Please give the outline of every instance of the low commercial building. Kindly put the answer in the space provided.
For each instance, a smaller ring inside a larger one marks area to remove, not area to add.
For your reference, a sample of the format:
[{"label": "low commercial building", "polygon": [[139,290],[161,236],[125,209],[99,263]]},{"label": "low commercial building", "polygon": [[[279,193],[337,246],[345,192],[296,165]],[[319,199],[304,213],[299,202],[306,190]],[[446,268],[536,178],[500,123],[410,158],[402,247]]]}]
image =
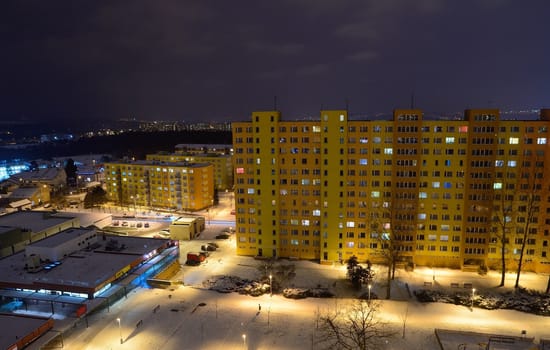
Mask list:
[{"label": "low commercial building", "polygon": [[24,249],[29,244],[53,235],[70,228],[76,228],[80,227],[80,222],[78,217],[59,214],[54,215],[50,212],[38,211],[20,211],[5,215],[0,216],[0,227],[5,228],[0,230],[0,257],[11,255]]},{"label": "low commercial building", "polygon": [[200,234],[205,228],[205,218],[198,216],[196,217],[180,217],[173,221],[170,227],[170,238],[176,240],[190,240],[194,238]]},{"label": "low commercial building", "polygon": [[0,295],[11,296],[14,290],[34,294],[26,298],[33,299],[40,298],[40,295],[52,295],[76,297],[83,300],[98,298],[109,289],[126,278],[134,280],[154,265],[157,270],[177,259],[179,255],[179,247],[170,240],[149,238],[105,235],[93,229],[73,228],[31,244],[23,251],[0,260]]}]

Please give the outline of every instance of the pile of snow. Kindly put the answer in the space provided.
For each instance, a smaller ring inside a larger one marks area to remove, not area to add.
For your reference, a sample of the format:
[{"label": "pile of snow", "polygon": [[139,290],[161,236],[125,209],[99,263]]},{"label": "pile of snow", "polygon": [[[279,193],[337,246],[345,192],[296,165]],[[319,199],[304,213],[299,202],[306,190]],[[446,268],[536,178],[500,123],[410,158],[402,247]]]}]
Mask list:
[{"label": "pile of snow", "polygon": [[259,296],[270,292],[270,288],[269,284],[262,283],[234,276],[227,275],[229,276],[215,276],[203,282],[203,287],[222,293],[236,292],[242,294],[254,296]]},{"label": "pile of snow", "polygon": [[[241,278],[236,276],[225,275],[223,276],[215,276],[203,282],[203,286],[208,289],[223,293],[228,293],[235,292],[246,295],[257,296],[270,293],[270,284],[259,282]],[[322,298],[329,298],[335,296],[326,288],[316,287],[318,288],[287,288],[283,290],[283,296],[287,298],[296,299],[301,299],[309,297]]]},{"label": "pile of snow", "polygon": [[[550,316],[550,295],[544,294],[536,291],[519,288],[517,291],[499,293],[492,291],[485,291],[475,294],[473,300],[473,305],[477,307],[489,310],[500,309],[509,309],[544,316]],[[472,294],[467,292],[462,291],[451,293],[439,290],[420,289],[413,292],[419,302],[434,302],[449,303],[468,306],[472,305]]]},{"label": "pile of snow", "polygon": [[283,297],[291,299],[302,299],[310,297],[317,298],[330,298],[335,295],[326,288],[287,288],[283,290]]}]

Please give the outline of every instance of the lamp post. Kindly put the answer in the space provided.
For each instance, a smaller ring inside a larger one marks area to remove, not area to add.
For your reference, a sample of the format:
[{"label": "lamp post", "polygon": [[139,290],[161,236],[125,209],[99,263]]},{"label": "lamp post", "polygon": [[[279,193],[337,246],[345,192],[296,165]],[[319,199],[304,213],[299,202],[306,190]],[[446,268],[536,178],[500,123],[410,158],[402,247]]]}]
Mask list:
[{"label": "lamp post", "polygon": [[122,319],[118,318],[116,319],[118,323],[119,333],[120,340],[120,344],[123,344],[123,341],[121,331],[121,320]]},{"label": "lamp post", "polygon": [[476,289],[474,288],[472,288],[472,292],[471,307],[473,311],[474,300],[475,294]]},{"label": "lamp post", "polygon": [[368,286],[368,300],[370,303],[371,295],[371,287],[372,287],[370,283]]},{"label": "lamp post", "polygon": [[242,334],[243,344],[243,345],[246,350],[246,334]]},{"label": "lamp post", "polygon": [[272,297],[272,276],[270,273],[269,277],[270,283],[270,297]]}]

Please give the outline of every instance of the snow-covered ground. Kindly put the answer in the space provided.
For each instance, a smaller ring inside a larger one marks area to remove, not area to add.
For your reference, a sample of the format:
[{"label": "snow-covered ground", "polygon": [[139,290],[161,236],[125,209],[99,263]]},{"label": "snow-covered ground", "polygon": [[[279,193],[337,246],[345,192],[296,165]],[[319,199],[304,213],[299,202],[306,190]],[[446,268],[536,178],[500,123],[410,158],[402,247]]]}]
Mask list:
[{"label": "snow-covered ground", "polygon": [[[106,311],[90,317],[88,329],[82,322],[64,342],[67,349],[75,349],[259,349],[315,349],[317,314],[345,307],[351,299],[319,299],[289,300],[276,295],[272,297],[268,295],[255,298],[234,293],[226,294],[186,287],[181,287],[174,290],[138,289],[126,300],[122,300]],[[522,330],[526,330],[528,336],[537,338],[550,336],[550,319],[508,310],[490,311],[437,303],[423,304],[412,301],[382,301],[380,317],[391,323],[399,335],[387,344],[387,349],[439,349],[434,334],[434,328],[452,329],[520,336]],[[403,323],[405,323],[405,337],[401,338]],[[117,319],[121,320],[119,329]],[[258,311],[259,304],[263,307]]]},{"label": "snow-covered ground", "polygon": [[[182,278],[189,284],[172,290],[152,289],[135,289],[127,298],[119,301],[108,310],[89,316],[87,329],[83,321],[64,338],[64,346],[69,349],[271,349],[316,349],[317,315],[343,308],[353,301],[353,292],[344,292],[345,267],[339,266],[323,266],[309,262],[296,262],[297,269],[296,286],[332,285],[340,293],[338,298],[291,300],[278,295],[253,297],[233,293],[223,294],[201,288],[202,281],[212,276],[211,270],[201,267],[187,270]],[[399,271],[392,295],[392,300],[382,300],[379,317],[390,324],[399,334],[387,344],[387,349],[440,349],[433,332],[436,328],[520,336],[525,329],[527,337],[534,337],[536,342],[541,338],[550,338],[550,318],[507,310],[489,310],[439,303],[420,303],[407,295],[405,284],[411,289],[424,288],[424,281],[433,281],[433,270],[420,268],[412,272]],[[478,293],[483,293],[484,288],[495,288],[499,280],[499,274],[493,273],[483,276],[451,270],[436,270],[435,288],[449,288],[450,283],[473,283]],[[253,278],[259,276],[257,265],[262,263],[250,258],[233,256],[222,261],[210,261],[211,266],[218,275],[223,269],[241,277]],[[544,290],[546,283],[546,276],[525,273],[524,277],[530,288]],[[377,280],[372,294],[384,295],[383,281]],[[512,287],[514,275],[510,275],[507,284]],[[403,339],[403,324],[406,331]],[[379,277],[383,274],[380,266]],[[335,287],[333,281],[339,281]]]}]

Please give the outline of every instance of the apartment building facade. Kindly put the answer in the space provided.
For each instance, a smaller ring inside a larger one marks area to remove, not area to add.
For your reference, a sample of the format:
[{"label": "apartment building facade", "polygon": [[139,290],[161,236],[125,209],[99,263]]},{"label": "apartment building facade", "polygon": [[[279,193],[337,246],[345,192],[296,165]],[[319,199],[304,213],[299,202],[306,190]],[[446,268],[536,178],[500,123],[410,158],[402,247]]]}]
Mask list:
[{"label": "apartment building facade", "polygon": [[214,184],[213,165],[204,163],[171,162],[167,163],[149,160],[127,161],[105,163],[105,181],[107,194],[109,199],[121,205],[180,210],[192,211],[204,209],[212,206],[214,197]]},{"label": "apartment building facade", "polygon": [[524,269],[550,272],[549,248],[550,210],[550,172],[545,169],[550,163],[548,146],[550,110],[542,110],[538,120],[501,120],[499,110],[466,110],[461,120],[424,120],[422,110],[394,110],[393,120],[349,120],[346,110],[321,111],[320,119],[313,121],[283,121],[278,111],[253,112],[251,121],[233,123],[237,255],[318,260],[322,263],[344,262],[354,254],[361,261],[383,262],[389,240],[396,247],[400,261],[405,264],[462,268],[469,266],[499,267],[503,248],[508,267],[512,270],[523,250]]},{"label": "apartment building facade", "polygon": [[178,162],[205,163],[212,164],[214,173],[214,185],[216,189],[221,191],[233,189],[233,182],[234,184],[232,158],[230,154],[208,153],[158,153],[154,154],[150,154],[146,155],[146,160],[157,161],[168,163]]}]

